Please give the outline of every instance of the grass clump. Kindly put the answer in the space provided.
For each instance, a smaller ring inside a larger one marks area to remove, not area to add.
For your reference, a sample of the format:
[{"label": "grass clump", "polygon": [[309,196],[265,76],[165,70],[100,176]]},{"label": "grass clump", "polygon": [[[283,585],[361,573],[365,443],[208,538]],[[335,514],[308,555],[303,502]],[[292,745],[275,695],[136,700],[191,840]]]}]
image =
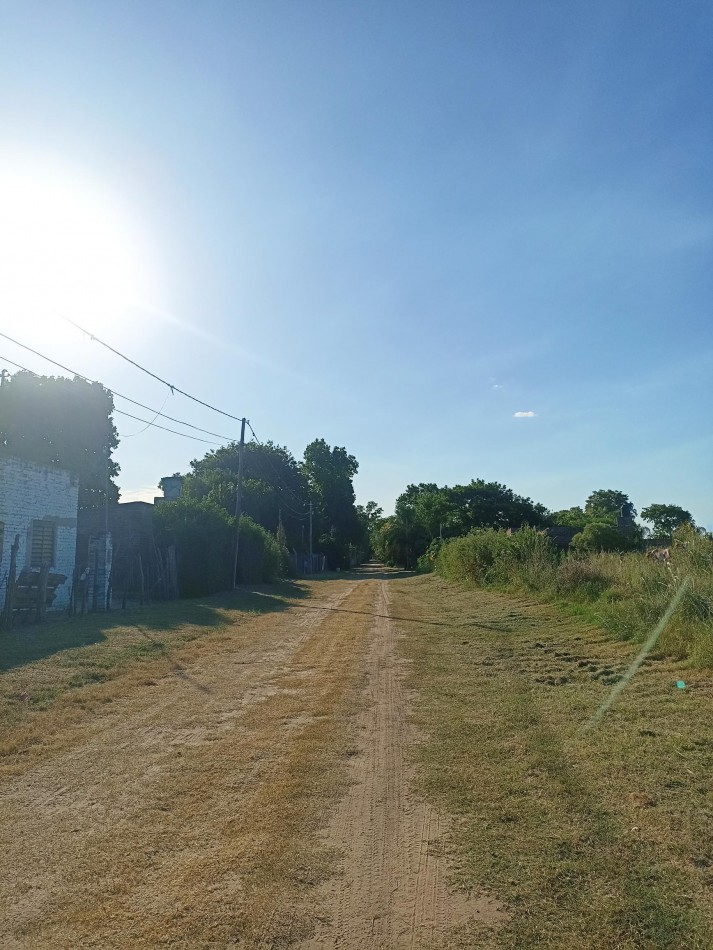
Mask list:
[{"label": "grass clump", "polygon": [[512,535],[492,529],[479,530],[445,543],[436,560],[436,571],[444,578],[464,584],[513,591],[527,590],[577,613],[583,613],[620,639],[642,641],[649,635],[682,585],[685,589],[679,606],[662,634],[658,647],[659,652],[698,667],[713,667],[713,539],[700,534],[688,525],[675,531],[667,562],[653,559],[640,552],[616,553],[576,551],[560,556],[547,536],[529,527]]}]

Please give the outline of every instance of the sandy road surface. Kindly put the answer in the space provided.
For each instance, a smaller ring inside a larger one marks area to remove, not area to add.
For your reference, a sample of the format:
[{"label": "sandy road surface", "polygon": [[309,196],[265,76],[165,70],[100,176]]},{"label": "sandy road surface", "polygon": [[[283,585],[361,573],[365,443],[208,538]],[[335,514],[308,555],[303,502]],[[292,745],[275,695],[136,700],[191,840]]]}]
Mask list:
[{"label": "sandy road surface", "polygon": [[376,593],[374,633],[366,660],[365,704],[357,719],[359,755],[354,758],[351,787],[337,808],[325,836],[342,854],[340,876],[325,889],[323,904],[327,920],[304,946],[310,948],[397,948],[438,946],[449,928],[471,918],[490,924],[502,917],[498,903],[486,897],[475,899],[447,890],[446,861],[440,849],[447,824],[432,807],[412,795],[407,753],[417,738],[408,719],[408,698],[402,686],[403,670],[396,651],[398,633],[390,617],[388,584],[381,580]]},{"label": "sandy road surface", "polygon": [[363,577],[309,584],[312,598],[279,614],[257,617],[212,643],[210,636],[172,673],[138,689],[134,684],[99,713],[71,725],[40,754],[21,761],[0,791],[0,945],[4,947],[263,947],[299,944],[305,947],[424,947],[438,945],[447,928],[467,916],[494,919],[498,908],[447,893],[444,861],[435,848],[443,831],[441,818],[410,796],[406,756],[413,737],[396,652],[396,631],[388,615],[388,581]]}]

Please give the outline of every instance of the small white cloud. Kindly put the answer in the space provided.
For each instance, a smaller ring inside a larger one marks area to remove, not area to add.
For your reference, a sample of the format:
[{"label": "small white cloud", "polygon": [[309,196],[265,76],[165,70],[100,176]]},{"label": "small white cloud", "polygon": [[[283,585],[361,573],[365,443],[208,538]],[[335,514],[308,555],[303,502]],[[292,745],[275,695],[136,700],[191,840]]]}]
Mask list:
[{"label": "small white cloud", "polygon": [[497,390],[501,390],[504,388],[503,385],[497,383],[492,385],[492,389]]},{"label": "small white cloud", "polygon": [[516,411],[514,414],[514,418],[532,418],[537,416],[537,413],[531,410],[526,411]]}]

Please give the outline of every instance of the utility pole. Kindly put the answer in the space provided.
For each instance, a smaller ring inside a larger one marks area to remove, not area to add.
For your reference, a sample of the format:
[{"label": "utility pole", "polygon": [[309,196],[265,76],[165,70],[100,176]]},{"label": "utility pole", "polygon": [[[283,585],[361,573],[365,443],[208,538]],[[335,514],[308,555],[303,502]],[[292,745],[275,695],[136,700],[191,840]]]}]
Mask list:
[{"label": "utility pole", "polygon": [[310,572],[312,572],[313,539],[313,504],[310,500],[309,517],[309,544],[310,566]]},{"label": "utility pole", "polygon": [[241,516],[242,488],[244,446],[245,442],[245,436],[246,418],[243,417],[241,421],[241,432],[238,450],[238,473],[236,493],[236,515],[237,523],[234,564],[233,579],[233,589],[237,588],[237,579]]}]

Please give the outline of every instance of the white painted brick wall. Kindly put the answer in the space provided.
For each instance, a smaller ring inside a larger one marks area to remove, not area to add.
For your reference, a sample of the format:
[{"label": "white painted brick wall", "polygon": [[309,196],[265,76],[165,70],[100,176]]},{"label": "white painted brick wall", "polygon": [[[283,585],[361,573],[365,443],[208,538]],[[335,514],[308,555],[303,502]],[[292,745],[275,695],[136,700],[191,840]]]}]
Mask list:
[{"label": "white painted brick wall", "polygon": [[4,525],[4,541],[0,558],[0,609],[4,603],[10,559],[10,550],[16,534],[20,536],[17,566],[17,575],[25,567],[29,567],[29,543],[32,520],[52,519],[57,523],[55,557],[52,572],[66,575],[67,579],[57,590],[52,609],[62,609],[68,607],[75,560],[77,525],[78,486],[76,477],[66,470],[48,467],[14,458],[0,458],[0,520]]}]

